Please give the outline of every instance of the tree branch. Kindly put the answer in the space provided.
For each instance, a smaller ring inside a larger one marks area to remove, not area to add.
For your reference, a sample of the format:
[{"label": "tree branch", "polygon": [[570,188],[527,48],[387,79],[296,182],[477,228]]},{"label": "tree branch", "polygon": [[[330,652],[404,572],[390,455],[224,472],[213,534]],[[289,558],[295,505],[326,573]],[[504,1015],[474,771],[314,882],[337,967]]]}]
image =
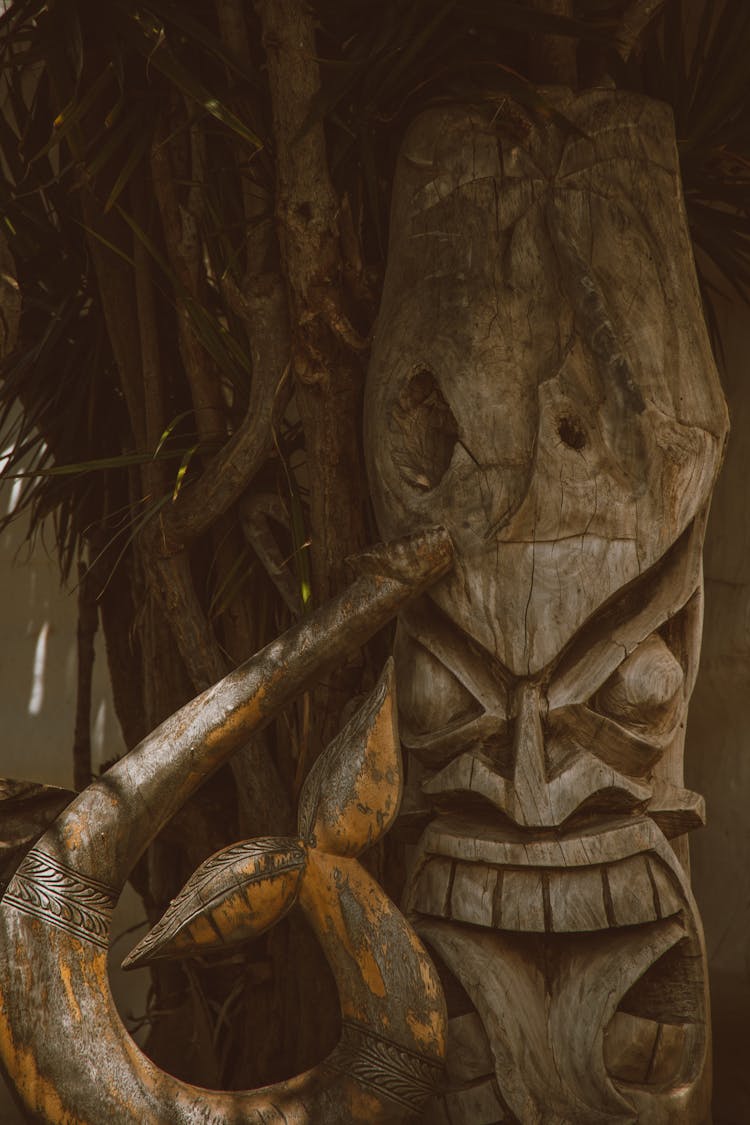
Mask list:
[{"label": "tree branch", "polygon": [[[268,161],[261,150],[241,171],[243,205],[246,223],[246,242],[247,280],[252,276],[278,269],[278,249],[272,224],[273,205],[267,184],[263,182],[264,174],[268,173]],[[225,49],[245,73],[251,72],[254,66],[245,12],[245,0],[215,0],[221,38]],[[265,131],[262,112],[256,100],[243,91],[236,99],[238,114],[250,127],[256,135],[262,137]]]},{"label": "tree branch", "polygon": [[294,325],[292,368],[296,377],[298,406],[305,434],[311,493],[311,546],[314,592],[319,599],[329,596],[343,581],[343,558],[359,549],[365,541],[359,447],[360,373],[340,326],[348,323],[344,308],[338,222],[339,204],[329,176],[323,124],[310,115],[320,84],[313,16],[302,0],[256,0],[266,51],[276,144],[277,202],[276,218]]},{"label": "tree branch", "polygon": [[640,36],[647,26],[656,17],[666,0],[632,0],[627,6],[622,16],[618,33],[618,50],[624,61],[628,60]]},{"label": "tree branch", "polygon": [[[151,165],[155,192],[161,215],[170,266],[183,290],[196,302],[201,303],[202,249],[199,226],[201,188],[200,184],[203,173],[202,141],[197,126],[183,122],[189,130],[189,165],[187,173],[192,184],[186,205],[179,202],[170,156],[176,145],[174,132],[167,130],[163,121],[151,151]],[[219,382],[210,359],[197,338],[185,302],[178,302],[178,333],[180,353],[190,388],[197,429],[201,441],[210,445],[221,441],[225,438],[224,413]]]},{"label": "tree branch", "polygon": [[303,607],[299,586],[287,562],[283,557],[270,527],[270,520],[288,529],[290,525],[289,515],[280,496],[273,494],[262,494],[254,497],[242,507],[242,522],[246,537],[252,546],[271,580],[295,619],[301,615]]},{"label": "tree branch", "polygon": [[[200,477],[181,491],[177,500],[162,516],[162,536],[171,551],[203,534],[240,499],[274,447],[274,430],[288,405],[292,382],[285,378],[289,367],[290,338],[287,302],[280,277],[265,271],[272,255],[273,231],[269,221],[263,222],[270,209],[267,192],[246,173],[243,177],[243,205],[246,219],[247,269],[241,289],[228,273],[220,280],[225,300],[245,323],[252,353],[253,373],[249,403],[241,425],[204,469]],[[181,250],[171,255],[183,283],[196,289],[201,255],[196,229],[195,246],[185,238],[185,216],[190,215],[193,223],[201,205],[194,186],[186,209],[178,206],[166,144],[161,144],[152,157],[168,247],[176,244]],[[252,65],[248,33],[241,0],[215,0],[221,35],[226,48],[246,70]],[[240,112],[259,133],[259,112],[243,95]],[[190,349],[184,358],[192,386],[196,386],[196,357]],[[200,163],[195,128],[191,134],[192,161]]]},{"label": "tree branch", "polygon": [[337,222],[338,202],[330,180],[322,121],[310,119],[310,110],[320,87],[313,19],[308,7],[299,0],[279,4],[272,0],[257,0],[267,58],[276,139],[276,167],[278,186],[277,210],[281,245],[289,270],[289,282],[295,295],[308,306],[317,289],[337,288],[340,269]]},{"label": "tree branch", "polygon": [[[555,35],[540,35],[532,38],[531,51],[531,62],[533,78],[538,82],[565,86],[575,89],[578,83],[576,52],[576,40],[571,37]],[[530,6],[542,12],[559,16],[573,17],[573,0],[530,0]]]},{"label": "tree branch", "polygon": [[[182,543],[175,545],[165,531],[164,522],[158,520],[145,528],[141,538],[143,561],[149,583],[169,624],[182,659],[195,689],[199,691],[226,672],[220,651],[196,594],[188,560]],[[159,339],[149,254],[141,239],[133,234],[133,244],[140,350],[143,375],[146,448],[155,449],[165,425]],[[163,495],[166,482],[159,461],[151,460],[142,466],[142,481],[145,494],[155,500]],[[146,210],[140,185],[133,185],[134,205],[141,227],[146,227]]]},{"label": "tree branch", "polygon": [[[145,446],[148,450],[156,450],[165,426],[164,398],[157,319],[152,274],[152,263],[148,252],[141,239],[133,234],[133,244],[136,302],[140,343],[144,408]],[[143,465],[142,475],[146,493],[155,498],[163,494],[166,485],[163,466],[156,458]],[[145,226],[145,207],[139,206],[137,211],[141,227]]]},{"label": "tree branch", "polygon": [[82,211],[87,230],[87,242],[96,273],[104,316],[124,396],[136,449],[145,449],[145,420],[138,339],[138,327],[131,269],[121,257],[104,244],[104,240],[114,246],[124,246],[126,254],[129,246],[125,225],[112,214],[103,215],[100,206],[88,190],[82,190]]},{"label": "tree branch", "polygon": [[274,430],[286,409],[291,391],[291,381],[286,377],[289,367],[289,335],[286,299],[279,278],[272,275],[256,279],[252,292],[240,293],[235,283],[227,276],[222,282],[225,293],[246,322],[253,357],[253,376],[248,407],[242,424],[194,483],[182,491],[173,507],[165,514],[163,531],[171,542],[185,542],[203,533],[241,497],[273,449]]},{"label": "tree branch", "polygon": [[90,569],[81,562],[79,568],[77,646],[77,687],[73,753],[73,773],[75,790],[81,792],[92,781],[91,728],[92,685],[95,654],[94,647],[95,636],[98,628],[98,612],[96,596],[96,582]]},{"label": "tree branch", "polygon": [[216,0],[216,6],[221,38],[225,48],[242,68],[249,72],[252,64],[250,42],[244,10],[244,0]]},{"label": "tree branch", "polygon": [[226,664],[197,597],[190,569],[189,559],[183,549],[171,554],[158,516],[144,527],[141,537],[149,564],[149,580],[172,630],[178,650],[196,690],[202,690],[222,677],[226,672]]},{"label": "tree branch", "polygon": [[21,295],[17,280],[15,263],[4,235],[0,231],[0,358],[3,358],[11,352],[17,340],[21,311]]}]

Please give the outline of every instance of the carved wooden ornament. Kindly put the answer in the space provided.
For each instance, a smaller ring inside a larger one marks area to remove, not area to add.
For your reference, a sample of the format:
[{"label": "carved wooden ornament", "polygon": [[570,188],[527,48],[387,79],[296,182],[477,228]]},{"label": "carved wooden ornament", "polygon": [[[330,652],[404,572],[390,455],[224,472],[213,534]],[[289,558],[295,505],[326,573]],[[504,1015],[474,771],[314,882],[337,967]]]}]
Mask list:
[{"label": "carved wooden ornament", "polygon": [[324,1062],[298,1077],[256,1091],[230,1092],[199,1089],[168,1075],[145,1057],[125,1030],[110,995],[106,965],[111,910],[130,868],[175,810],[232,751],[324,671],[365,639],[450,566],[450,543],[444,533],[432,533],[375,550],[360,561],[363,574],[350,588],[177,713],[73,801],[20,864],[0,901],[0,1048],[3,1064],[27,1113],[51,1125],[310,1125],[406,1121],[414,1116],[437,1085],[444,1055],[445,1004],[435,971],[412,929],[355,857],[387,831],[398,811],[402,785],[391,664],[366,702],[311,770],[300,799],[298,838],[249,840],[219,852],[201,866],[164,916],[127,959],[130,965],[247,939],[271,925],[298,899],[327,955],[340,993],[342,1032],[338,1046]]},{"label": "carved wooden ornament", "polygon": [[493,117],[468,107],[437,107],[416,120],[405,140],[395,182],[387,276],[368,382],[366,432],[371,481],[381,533],[391,535],[439,521],[455,540],[456,565],[449,575],[400,616],[396,653],[403,742],[409,751],[408,809],[426,826],[416,850],[406,900],[416,925],[440,964],[449,999],[448,1088],[423,1117],[430,1125],[704,1123],[710,1116],[710,1035],[704,937],[686,873],[686,832],[703,822],[703,799],[683,786],[683,747],[687,705],[696,673],[701,623],[701,549],[707,508],[728,431],[726,412],[704,324],[681,193],[671,114],[667,107],[627,93],[547,91],[568,124],[532,125],[509,103]]}]

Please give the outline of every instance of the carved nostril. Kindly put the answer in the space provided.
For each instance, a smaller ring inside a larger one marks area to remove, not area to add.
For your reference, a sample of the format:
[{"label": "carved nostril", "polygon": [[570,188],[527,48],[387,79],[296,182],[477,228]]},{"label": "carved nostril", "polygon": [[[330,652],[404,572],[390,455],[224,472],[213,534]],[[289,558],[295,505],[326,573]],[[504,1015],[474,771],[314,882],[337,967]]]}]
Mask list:
[{"label": "carved nostril", "polygon": [[577,418],[569,416],[563,416],[558,423],[558,433],[563,443],[572,449],[578,451],[582,450],[587,445],[587,435]]},{"label": "carved nostril", "polygon": [[637,728],[649,728],[655,731],[669,727],[683,698],[685,678],[682,666],[657,632],[645,639],[624,661],[597,693],[593,701],[597,710],[621,723]]}]

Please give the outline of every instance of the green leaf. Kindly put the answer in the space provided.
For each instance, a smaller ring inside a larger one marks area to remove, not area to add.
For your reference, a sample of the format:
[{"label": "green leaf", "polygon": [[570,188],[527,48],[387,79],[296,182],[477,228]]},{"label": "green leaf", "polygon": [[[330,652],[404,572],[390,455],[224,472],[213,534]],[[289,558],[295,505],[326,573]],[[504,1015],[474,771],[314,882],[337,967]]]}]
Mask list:
[{"label": "green leaf", "polygon": [[172,496],[172,502],[176,501],[183,485],[189,466],[193,458],[199,447],[199,443],[196,443],[185,452],[178,470],[173,489]]},{"label": "green leaf", "polygon": [[218,98],[205,92],[203,99],[196,98],[207,112],[217,120],[224,124],[259,150],[264,147],[263,141],[238,118],[226,104],[222,103]]},{"label": "green leaf", "polygon": [[90,157],[86,161],[86,170],[91,179],[98,175],[113,157],[118,150],[126,146],[130,147],[130,143],[134,133],[141,137],[144,132],[144,122],[140,114],[131,112],[123,118],[119,114],[116,123],[108,124],[105,118],[105,129]]},{"label": "green leaf", "polygon": [[134,260],[119,247],[106,238],[94,229],[89,227],[81,222],[79,224],[82,230],[93,237],[113,253],[115,254],[129,265],[134,268]]},{"label": "green leaf", "polygon": [[100,552],[91,562],[92,568],[112,547],[119,536],[126,535],[125,540],[112,566],[109,577],[99,596],[103,594],[116,569],[124,557],[128,548],[142,530],[170,500],[170,496],[167,492],[163,496],[149,502],[139,516],[130,520],[127,526],[115,533]]},{"label": "green leaf", "polygon": [[[76,97],[62,110],[53,123],[53,131],[49,140],[33,159],[37,159],[47,154],[64,140],[74,141],[74,131],[79,128],[83,119],[98,103],[104,92],[112,81],[112,71],[108,65],[94,81],[86,92],[80,98]],[[80,159],[83,155],[80,138],[75,141],[74,150]]]},{"label": "green leaf", "polygon": [[131,36],[131,43],[154,69],[158,70],[180,90],[208,113],[250,144],[254,149],[261,150],[264,146],[263,141],[237,117],[230,107],[214,93],[207,89],[194,73],[180,63],[163,38],[137,32]]},{"label": "green leaf", "polygon": [[237,598],[252,575],[255,563],[255,557],[250,547],[246,543],[233,560],[232,564],[221,581],[217,583],[208,608],[208,617],[217,617],[224,613]]},{"label": "green leaf", "polygon": [[176,3],[161,3],[151,0],[147,7],[157,21],[180,29],[192,43],[209,53],[243,81],[252,84],[259,92],[264,89],[259,75],[240,66],[227,50],[221,40],[213,34],[206,24],[192,18],[186,10],[184,4]]},{"label": "green leaf", "polygon": [[172,286],[175,297],[187,312],[198,339],[209,355],[215,359],[223,373],[231,380],[235,380],[241,375],[249,375],[252,370],[251,360],[241,346],[211,312],[187,291],[149,236],[131,215],[117,204],[116,209],[157,263]]},{"label": "green leaf", "polygon": [[290,510],[293,556],[298,579],[303,612],[312,607],[312,581],[309,550],[310,546],[310,541],[305,525],[303,510],[297,485],[293,475],[289,472],[288,477],[290,492]]},{"label": "green leaf", "polygon": [[[156,454],[146,453],[132,453],[54,466],[46,469],[40,468],[16,471],[0,470],[0,477],[8,479],[22,479],[42,477],[55,477],[76,475],[107,470],[126,468],[147,463],[157,459]],[[189,451],[172,450],[160,454],[158,460],[171,460],[181,456],[188,460],[197,447],[193,446]]]},{"label": "green leaf", "polygon": [[140,131],[134,144],[112,187],[104,207],[104,213],[110,212],[138,166],[146,155],[150,147],[151,137],[147,131]]},{"label": "green leaf", "polygon": [[164,445],[181,421],[193,415],[193,410],[188,410],[180,413],[167,425],[162,433],[152,456],[152,459],[156,459],[160,453]]}]

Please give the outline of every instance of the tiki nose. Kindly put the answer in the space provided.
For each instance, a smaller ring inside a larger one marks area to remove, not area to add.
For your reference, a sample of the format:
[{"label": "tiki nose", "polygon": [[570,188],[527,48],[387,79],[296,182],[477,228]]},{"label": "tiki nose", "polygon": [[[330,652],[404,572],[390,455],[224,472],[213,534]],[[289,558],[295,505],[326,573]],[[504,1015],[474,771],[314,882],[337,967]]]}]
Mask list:
[{"label": "tiki nose", "polygon": [[521,825],[530,827],[555,826],[555,820],[545,766],[545,754],[541,715],[542,704],[541,689],[539,685],[524,681],[518,687],[516,697],[517,711],[513,735],[513,791],[514,819]]}]

